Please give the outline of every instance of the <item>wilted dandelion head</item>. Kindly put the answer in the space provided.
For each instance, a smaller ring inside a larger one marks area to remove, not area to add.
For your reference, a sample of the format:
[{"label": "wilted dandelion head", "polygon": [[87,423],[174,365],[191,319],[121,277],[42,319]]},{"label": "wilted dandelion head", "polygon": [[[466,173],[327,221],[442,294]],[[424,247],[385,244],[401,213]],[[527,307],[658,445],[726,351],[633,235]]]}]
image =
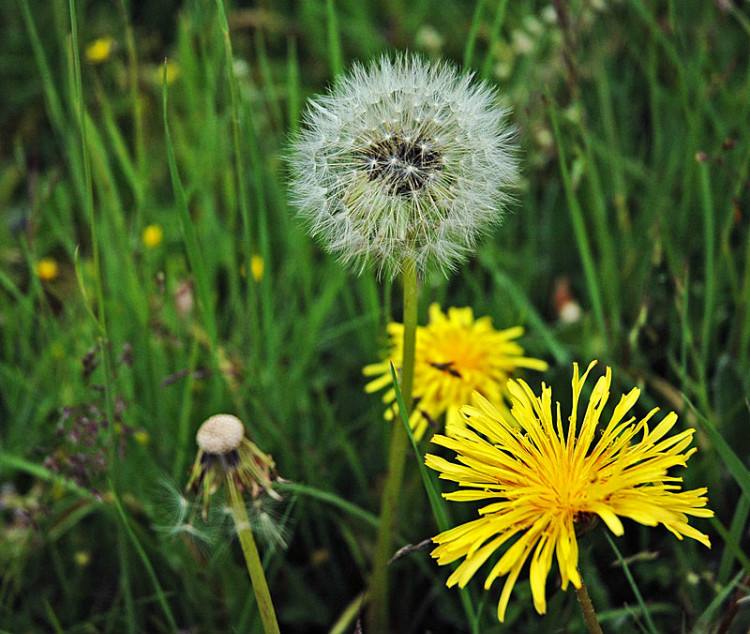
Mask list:
[{"label": "wilted dandelion head", "polygon": [[330,91],[311,100],[302,129],[293,145],[291,197],[313,235],[318,237],[327,249],[361,269],[370,262],[387,275],[397,275],[406,259],[415,261],[420,271],[432,267],[447,271],[466,255],[484,230],[500,220],[508,189],[518,177],[511,130],[505,123],[507,110],[499,105],[497,92],[486,83],[476,81],[445,63],[430,63],[408,53],[392,59],[385,56],[368,66],[357,64],[334,84]]},{"label": "wilted dandelion head", "polygon": [[240,490],[249,492],[254,499],[264,492],[277,499],[281,497],[272,489],[272,482],[276,477],[275,464],[271,456],[264,453],[246,437],[244,424],[235,416],[228,414],[217,414],[209,418],[200,426],[196,435],[198,450],[187,489],[202,492],[204,509],[203,514],[207,516],[209,499],[226,479],[231,478],[235,486]]}]

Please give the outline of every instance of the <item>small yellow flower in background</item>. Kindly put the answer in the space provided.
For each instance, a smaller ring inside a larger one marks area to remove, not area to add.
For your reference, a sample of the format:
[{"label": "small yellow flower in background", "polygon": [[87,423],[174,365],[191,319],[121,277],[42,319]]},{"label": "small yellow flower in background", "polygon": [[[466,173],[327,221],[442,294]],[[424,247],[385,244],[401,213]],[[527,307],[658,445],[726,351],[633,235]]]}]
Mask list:
[{"label": "small yellow flower in background", "polygon": [[157,224],[150,224],[144,228],[142,235],[142,240],[145,246],[150,249],[153,249],[159,246],[163,240],[163,230],[161,226]]},{"label": "small yellow flower in background", "polygon": [[97,64],[104,62],[110,57],[114,47],[114,39],[110,37],[103,37],[95,40],[89,44],[85,51],[86,60],[90,63]]},{"label": "small yellow flower in background", "polygon": [[138,430],[133,433],[133,438],[137,444],[142,446],[146,446],[150,444],[150,435],[147,431],[143,430]]},{"label": "small yellow flower in background", "polygon": [[83,550],[77,550],[74,555],[74,560],[77,565],[82,568],[88,566],[91,560],[90,552]]},{"label": "small yellow flower in background", "polygon": [[56,279],[59,274],[59,267],[57,261],[52,258],[46,257],[38,261],[35,268],[37,276],[43,281],[47,282]]},{"label": "small yellow flower in background", "polygon": [[[416,439],[421,438],[431,422],[446,414],[446,431],[463,424],[459,411],[460,407],[473,401],[475,393],[484,397],[503,410],[508,378],[520,367],[542,371],[548,367],[545,361],[524,356],[524,349],[514,341],[524,333],[523,327],[495,330],[490,317],[475,319],[471,308],[449,308],[447,316],[436,303],[429,307],[429,325],[417,328],[416,354],[413,392],[415,407],[409,420]],[[366,385],[365,390],[370,393],[389,387],[382,399],[388,407],[385,412],[385,420],[392,420],[397,412],[396,395],[392,385],[390,362],[399,370],[403,359],[403,323],[390,323],[387,329],[390,340],[390,355],[382,362],[366,366],[363,370],[365,376],[378,376]]]},{"label": "small yellow flower in background", "polygon": [[534,605],[540,615],[546,612],[545,583],[555,556],[558,563],[563,590],[571,583],[578,589],[582,583],[578,567],[578,547],[576,529],[599,517],[619,537],[624,531],[621,516],[648,526],[663,525],[680,540],[688,536],[710,548],[709,538],[688,524],[688,516],[707,518],[714,515],[707,507],[706,488],[680,491],[681,478],[668,475],[669,468],[685,465],[696,449],[689,449],[694,431],[689,429],[667,437],[678,418],[672,411],[650,429],[649,423],[658,411],[656,407],[640,420],[627,415],[641,394],[637,387],[621,397],[602,430],[599,423],[610,395],[611,369],[597,380],[585,410],[579,403],[584,383],[595,362],[591,363],[582,377],[574,363],[572,386],[572,411],[565,427],[559,404],[553,410],[551,389],[544,384],[538,398],[524,381],[508,381],[512,401],[510,417],[479,396],[476,405],[461,408],[467,427],[454,429],[453,436],[435,435],[432,442],[456,452],[456,463],[435,455],[426,455],[426,466],[440,472],[440,478],[459,483],[459,489],[443,496],[452,501],[490,501],[478,511],[479,519],[460,525],[432,539],[438,545],[431,554],[441,565],[465,558],[448,579],[446,585],[464,587],[482,564],[503,545],[514,540],[490,571],[483,586],[488,589],[497,577],[507,576],[498,604],[498,619],[503,621],[511,592],[525,562],[530,558],[530,581]]},{"label": "small yellow flower in background", "polygon": [[258,283],[262,280],[264,272],[264,262],[263,257],[257,254],[253,254],[251,258],[251,274],[255,282]]}]

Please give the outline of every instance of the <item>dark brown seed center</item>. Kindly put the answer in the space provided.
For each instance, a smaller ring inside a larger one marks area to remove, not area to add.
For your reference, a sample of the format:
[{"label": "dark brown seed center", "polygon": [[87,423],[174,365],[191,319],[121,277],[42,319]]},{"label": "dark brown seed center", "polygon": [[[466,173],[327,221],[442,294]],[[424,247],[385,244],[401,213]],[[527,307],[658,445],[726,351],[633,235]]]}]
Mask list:
[{"label": "dark brown seed center", "polygon": [[390,136],[369,145],[359,153],[363,168],[366,172],[370,181],[380,180],[386,183],[394,193],[405,196],[421,190],[443,167],[440,153],[435,150],[433,144],[426,138],[419,136],[412,138],[392,133]]}]

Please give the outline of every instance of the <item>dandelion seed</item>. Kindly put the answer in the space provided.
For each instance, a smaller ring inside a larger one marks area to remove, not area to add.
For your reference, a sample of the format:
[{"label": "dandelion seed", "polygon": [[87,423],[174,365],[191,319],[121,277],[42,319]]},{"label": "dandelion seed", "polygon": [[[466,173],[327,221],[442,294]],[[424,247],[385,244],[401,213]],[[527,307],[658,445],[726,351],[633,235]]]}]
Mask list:
[{"label": "dandelion seed", "polygon": [[627,415],[640,396],[637,387],[621,397],[603,429],[597,429],[610,396],[611,370],[597,380],[581,421],[579,404],[582,388],[595,362],[581,376],[575,363],[572,384],[572,409],[565,432],[559,403],[553,412],[551,389],[543,384],[541,396],[536,396],[526,382],[510,380],[507,385],[512,397],[511,416],[504,415],[481,396],[476,405],[462,408],[467,427],[455,429],[451,437],[437,435],[432,441],[457,453],[453,462],[436,455],[426,455],[426,465],[439,472],[441,478],[459,483],[459,489],[443,496],[452,501],[490,501],[479,510],[479,518],[442,533],[433,539],[437,546],[432,553],[441,565],[464,559],[449,577],[446,585],[464,587],[482,564],[502,546],[510,543],[485,580],[485,590],[500,576],[507,576],[498,604],[498,620],[503,621],[510,594],[525,562],[530,558],[530,581],[534,607],[540,615],[546,612],[545,582],[556,556],[564,590],[570,582],[576,589],[584,587],[578,568],[577,528],[597,517],[618,537],[625,531],[620,518],[628,518],[648,526],[662,525],[680,540],[688,536],[710,548],[709,538],[688,523],[688,516],[710,518],[714,513],[707,508],[706,487],[681,492],[681,478],[668,474],[669,468],[684,466],[696,449],[689,449],[694,429],[689,429],[668,437],[678,418],[672,411],[653,427],[648,426],[658,407],[636,422],[636,417]]},{"label": "dandelion seed", "polygon": [[157,224],[150,224],[144,228],[142,235],[143,244],[149,249],[153,249],[159,246],[163,240],[163,230],[161,226]]},{"label": "dandelion seed", "polygon": [[59,267],[57,262],[55,259],[47,257],[48,258],[43,258],[37,262],[35,269],[37,275],[39,279],[45,282],[52,281],[58,277],[59,273]]},{"label": "dandelion seed", "polygon": [[493,88],[443,63],[429,63],[416,56],[403,55],[393,59],[384,57],[367,67],[356,64],[348,74],[338,80],[330,92],[312,100],[306,114],[303,129],[294,142],[291,163],[292,170],[291,197],[312,234],[320,239],[326,248],[360,270],[372,262],[380,272],[392,277],[401,272],[405,261],[413,261],[421,272],[434,266],[446,272],[467,256],[482,233],[500,220],[508,189],[518,178],[511,131],[504,122],[508,111],[498,105],[498,96]]},{"label": "dandelion seed", "polygon": [[[483,396],[503,411],[507,411],[505,403],[508,397],[506,386],[508,380],[520,367],[542,371],[547,369],[547,363],[541,360],[524,356],[524,350],[515,340],[523,334],[523,328],[517,327],[496,331],[489,316],[475,319],[471,308],[450,308],[446,315],[436,303],[429,307],[429,324],[418,328],[413,393],[416,404],[409,419],[416,439],[422,438],[430,423],[446,414],[446,429],[448,433],[457,425],[464,426],[459,411],[460,407],[472,401],[474,393]],[[382,400],[388,407],[385,412],[385,420],[392,420],[398,411],[395,391],[392,386],[391,363],[398,369],[401,365],[403,356],[402,336],[403,324],[389,323],[390,352],[384,361],[366,366],[362,372],[367,376],[376,376],[364,389],[368,392],[373,392],[389,387]]]}]

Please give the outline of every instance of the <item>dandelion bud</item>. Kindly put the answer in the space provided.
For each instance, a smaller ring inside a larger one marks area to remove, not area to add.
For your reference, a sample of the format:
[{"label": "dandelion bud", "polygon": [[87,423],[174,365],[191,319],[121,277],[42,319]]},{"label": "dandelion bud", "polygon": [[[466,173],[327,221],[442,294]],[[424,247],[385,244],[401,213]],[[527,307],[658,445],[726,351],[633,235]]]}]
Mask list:
[{"label": "dandelion bud", "polygon": [[471,251],[482,232],[500,220],[508,189],[518,178],[512,134],[505,122],[507,110],[499,106],[497,91],[444,63],[429,63],[416,56],[405,55],[392,59],[384,57],[367,67],[357,64],[327,93],[311,100],[301,132],[295,140],[291,160],[292,171],[291,198],[312,234],[330,251],[360,270],[370,263],[391,277],[400,272],[406,259],[414,261],[421,272],[434,266],[444,271],[452,268]]}]

